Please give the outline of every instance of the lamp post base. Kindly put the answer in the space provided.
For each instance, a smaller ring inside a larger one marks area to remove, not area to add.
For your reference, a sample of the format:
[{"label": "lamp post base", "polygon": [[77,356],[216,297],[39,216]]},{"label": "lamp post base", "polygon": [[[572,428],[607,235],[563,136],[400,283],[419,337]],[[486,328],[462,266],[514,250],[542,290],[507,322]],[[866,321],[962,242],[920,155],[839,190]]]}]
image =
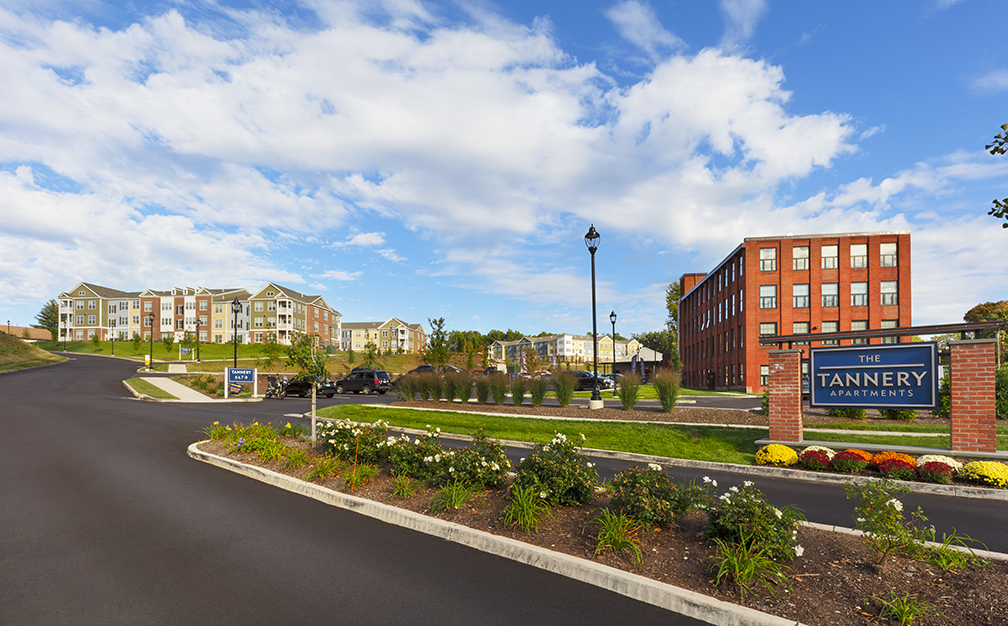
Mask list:
[{"label": "lamp post base", "polygon": [[604,401],[600,399],[598,400],[593,400],[589,399],[588,408],[592,410],[604,408]]}]

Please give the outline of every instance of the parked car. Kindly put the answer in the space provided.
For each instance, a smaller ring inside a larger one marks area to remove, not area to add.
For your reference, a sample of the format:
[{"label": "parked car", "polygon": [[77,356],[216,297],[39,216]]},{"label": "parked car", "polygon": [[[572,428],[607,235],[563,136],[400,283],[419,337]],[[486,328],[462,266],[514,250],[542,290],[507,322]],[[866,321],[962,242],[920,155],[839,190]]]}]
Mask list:
[{"label": "parked car", "polygon": [[356,372],[351,372],[346,378],[336,381],[335,386],[335,393],[342,394],[347,392],[369,394],[374,391],[384,395],[392,386],[390,378],[387,372],[382,370],[361,370]]},{"label": "parked car", "polygon": [[[591,390],[594,389],[594,376],[591,372],[580,370],[570,370],[579,377],[575,389],[579,391]],[[614,388],[613,381],[607,379],[600,375],[598,380],[599,382],[599,389],[609,389]]]},{"label": "parked car", "polygon": [[408,374],[417,374],[429,372],[435,372],[438,370],[435,366],[428,364],[423,364],[409,371]]},{"label": "parked car", "polygon": [[[312,391],[312,383],[310,379],[302,379],[296,378],[288,381],[285,389],[286,395],[297,395],[303,397],[307,397],[311,395]],[[315,394],[318,396],[324,396],[331,399],[336,392],[335,384],[329,379],[320,380]]]}]

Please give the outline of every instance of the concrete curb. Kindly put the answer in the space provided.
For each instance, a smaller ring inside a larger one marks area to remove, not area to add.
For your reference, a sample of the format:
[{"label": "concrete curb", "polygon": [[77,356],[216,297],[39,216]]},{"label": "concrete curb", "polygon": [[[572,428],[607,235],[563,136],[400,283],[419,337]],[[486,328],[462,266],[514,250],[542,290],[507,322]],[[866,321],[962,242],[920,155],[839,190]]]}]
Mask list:
[{"label": "concrete curb", "polygon": [[197,442],[189,446],[187,454],[192,458],[282,489],[385,522],[426,534],[558,574],[662,608],[718,626],[803,626],[797,622],[726,602],[594,562],[564,554],[376,502],[341,493],[269,470],[248,465],[199,450]]}]

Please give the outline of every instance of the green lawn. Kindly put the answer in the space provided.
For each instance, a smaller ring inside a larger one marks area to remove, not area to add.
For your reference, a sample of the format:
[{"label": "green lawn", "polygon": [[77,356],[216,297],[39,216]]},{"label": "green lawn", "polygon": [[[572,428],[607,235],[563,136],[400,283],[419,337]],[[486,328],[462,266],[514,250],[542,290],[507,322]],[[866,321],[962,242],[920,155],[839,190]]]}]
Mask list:
[{"label": "green lawn", "polygon": [[[682,388],[680,391],[680,397],[699,396],[735,396],[744,397],[748,395],[740,392],[727,392],[711,391],[702,389]],[[644,384],[639,389],[638,399],[657,399],[657,394],[652,384]],[[592,391],[578,391],[574,393],[573,397],[578,398],[591,398]],[[614,398],[611,390],[600,391],[601,398],[608,399]],[[554,392],[549,392],[548,396],[555,397]]]},{"label": "green lawn", "polygon": [[168,393],[156,386],[140,378],[131,378],[124,381],[139,393],[158,399],[177,399],[177,397]]}]

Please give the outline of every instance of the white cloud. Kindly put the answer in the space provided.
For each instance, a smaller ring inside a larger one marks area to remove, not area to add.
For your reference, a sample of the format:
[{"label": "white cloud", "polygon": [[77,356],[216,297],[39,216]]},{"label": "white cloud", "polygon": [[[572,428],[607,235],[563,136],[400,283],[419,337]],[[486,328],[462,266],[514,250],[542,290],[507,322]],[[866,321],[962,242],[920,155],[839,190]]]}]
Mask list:
[{"label": "white cloud", "polygon": [[362,275],[362,271],[351,272],[340,270],[329,270],[320,274],[314,274],[313,277],[323,280],[329,280],[341,282],[351,282],[357,280]]},{"label": "white cloud", "polygon": [[368,233],[359,233],[348,238],[345,243],[346,245],[370,247],[384,244],[386,240],[385,233],[373,232]]},{"label": "white cloud", "polygon": [[766,12],[766,0],[721,0],[720,5],[726,19],[726,29],[721,41],[721,46],[727,50],[733,50],[745,44],[754,34],[756,24]]},{"label": "white cloud", "polygon": [[978,78],[973,81],[973,86],[976,90],[991,93],[999,93],[1008,90],[1008,70],[994,70]]},{"label": "white cloud", "polygon": [[625,0],[606,11],[606,15],[624,39],[645,51],[652,60],[656,61],[669,51],[679,50],[686,47],[684,42],[678,37],[665,29],[661,24],[654,10],[648,4],[639,2],[635,0]]},{"label": "white cloud", "polygon": [[858,139],[862,140],[862,141],[879,133],[885,132],[886,126],[884,125],[877,125],[879,126],[874,126],[862,132]]}]

